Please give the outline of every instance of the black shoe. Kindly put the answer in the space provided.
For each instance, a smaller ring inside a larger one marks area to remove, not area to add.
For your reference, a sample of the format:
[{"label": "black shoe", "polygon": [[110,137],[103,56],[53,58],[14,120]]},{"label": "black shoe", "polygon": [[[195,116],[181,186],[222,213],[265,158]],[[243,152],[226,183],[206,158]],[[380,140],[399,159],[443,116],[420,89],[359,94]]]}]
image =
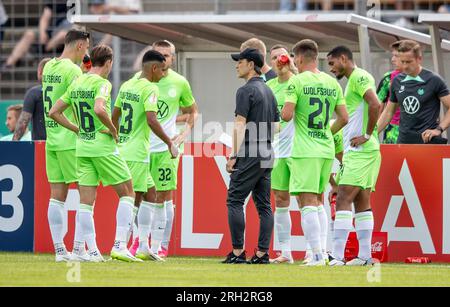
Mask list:
[{"label": "black shoe", "polygon": [[220,263],[231,264],[247,264],[246,255],[244,250],[239,256],[237,256],[231,251],[227,256],[227,258]]},{"label": "black shoe", "polygon": [[255,252],[255,254],[251,259],[249,262],[251,264],[270,264],[269,255],[267,252],[261,257],[258,257]]}]

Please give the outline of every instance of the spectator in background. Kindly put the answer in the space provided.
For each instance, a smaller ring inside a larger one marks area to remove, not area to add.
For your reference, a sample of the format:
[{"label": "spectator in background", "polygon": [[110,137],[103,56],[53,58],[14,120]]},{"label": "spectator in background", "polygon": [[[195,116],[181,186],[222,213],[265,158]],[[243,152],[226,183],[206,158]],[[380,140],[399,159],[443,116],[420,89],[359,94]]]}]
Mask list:
[{"label": "spectator in background", "polygon": [[277,75],[275,71],[266,63],[266,60],[267,50],[265,45],[264,42],[259,39],[255,38],[251,38],[241,44],[240,50],[241,52],[248,48],[255,49],[256,49],[263,55],[264,63],[263,67],[261,69],[261,78],[263,78],[265,82],[266,82],[277,77]]},{"label": "spectator in background", "polygon": [[[280,0],[280,11],[283,12],[287,12],[291,10],[292,10],[293,6],[292,7],[293,1],[294,0]],[[298,13],[307,10],[307,0],[296,0],[296,10]],[[324,11],[328,11],[332,9],[332,0],[321,0],[321,9]]]},{"label": "spectator in background", "polygon": [[29,121],[32,120],[32,140],[46,140],[46,132],[44,122],[44,111],[42,89],[42,75],[45,64],[52,59],[50,58],[45,58],[38,64],[37,77],[40,84],[29,89],[25,95],[24,101],[23,110],[17,122],[12,140],[21,140],[28,128]]},{"label": "spectator in background", "polygon": [[438,9],[438,13],[450,13],[450,4],[445,4],[441,5]]},{"label": "spectator in background", "polygon": [[[137,14],[143,11],[142,0],[89,0],[88,4],[90,13],[98,15],[111,14]],[[112,37],[109,33],[103,36],[103,37],[100,43],[101,44],[111,45]]]},{"label": "spectator in background", "polygon": [[3,27],[9,26],[9,20],[8,15],[7,15],[1,0],[0,1],[0,43],[3,39],[4,34]]},{"label": "spectator in background", "polygon": [[24,57],[38,37],[38,49],[35,53],[45,53],[62,48],[64,43],[64,38],[71,26],[70,22],[66,19],[67,15],[67,0],[45,0],[44,9],[39,21],[39,33],[37,37],[34,30],[28,29],[24,34],[18,44],[14,48],[11,54],[1,68],[11,68],[16,66],[17,62]]},{"label": "spectator in background", "polygon": [[[8,106],[7,112],[6,125],[11,134],[5,136],[1,138],[0,137],[0,141],[12,141],[14,131],[15,131],[16,124],[20,115],[22,111],[23,107],[21,104],[17,104],[19,105],[13,105],[9,107]],[[31,134],[29,130],[28,132],[28,128],[27,128],[23,136],[20,140],[21,141],[31,141]]]},{"label": "spectator in background", "polygon": [[[393,66],[394,70],[386,73],[380,82],[377,88],[377,95],[379,99],[382,104],[381,114],[387,104],[389,100],[389,93],[392,81],[401,71],[401,63],[398,56],[398,49],[401,41],[397,41],[390,45],[392,55],[391,62]],[[384,139],[383,143],[388,144],[396,144],[397,142],[399,132],[400,112],[399,108],[394,115],[391,121],[388,125],[385,130]]]},{"label": "spectator in background", "polygon": [[[288,12],[292,10],[292,0],[280,0],[280,11],[284,12]],[[297,12],[301,12],[305,10],[306,8],[306,0],[296,0],[296,10]]]}]

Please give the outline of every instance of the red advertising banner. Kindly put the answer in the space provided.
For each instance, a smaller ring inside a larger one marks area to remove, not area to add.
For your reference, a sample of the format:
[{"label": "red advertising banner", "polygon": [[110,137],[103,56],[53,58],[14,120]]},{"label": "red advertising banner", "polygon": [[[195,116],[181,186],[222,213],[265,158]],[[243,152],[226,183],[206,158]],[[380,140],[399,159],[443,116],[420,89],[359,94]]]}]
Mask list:
[{"label": "red advertising banner", "polygon": [[[450,146],[434,145],[382,145],[382,164],[376,190],[372,197],[372,204],[375,220],[375,231],[387,232],[389,261],[403,262],[406,257],[427,256],[433,261],[443,261],[450,262]],[[214,144],[186,144],[185,155],[181,158],[178,176],[178,189],[175,199],[176,210],[170,250],[170,254],[200,256],[225,256],[231,248],[226,202],[229,177],[225,170],[226,159],[223,146]],[[37,143],[36,148],[35,252],[49,252],[53,251],[47,219],[49,188],[45,174],[45,147],[43,143]],[[112,188],[99,188],[94,214],[98,244],[102,252],[108,253],[113,245],[115,226],[115,216],[118,199]],[[251,197],[246,206],[246,250],[249,255],[257,245],[259,219]],[[295,259],[299,259],[304,254],[305,244],[300,223],[300,214],[292,197],[291,213],[293,229],[292,245]],[[69,231],[66,237],[66,245],[71,249],[73,236],[74,213],[69,211]],[[70,208],[76,208],[77,190],[71,190],[68,202]],[[325,207],[329,210],[328,202],[325,198]],[[272,251],[278,247],[272,244]]]}]

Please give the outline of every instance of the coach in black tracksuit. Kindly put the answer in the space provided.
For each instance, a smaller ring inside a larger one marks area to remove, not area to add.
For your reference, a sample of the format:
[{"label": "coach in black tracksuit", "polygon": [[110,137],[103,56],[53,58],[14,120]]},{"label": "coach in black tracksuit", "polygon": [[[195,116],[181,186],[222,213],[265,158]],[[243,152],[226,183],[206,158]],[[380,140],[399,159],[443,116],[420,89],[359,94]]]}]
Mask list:
[{"label": "coach in black tracksuit", "polygon": [[244,241],[245,221],[243,209],[245,200],[251,191],[260,219],[260,227],[258,245],[258,250],[248,263],[269,263],[269,256],[267,252],[269,248],[274,222],[270,201],[270,181],[273,162],[273,150],[271,144],[274,132],[274,127],[279,124],[279,114],[276,101],[272,92],[261,77],[261,68],[264,64],[263,56],[258,50],[247,48],[239,54],[233,54],[232,58],[238,62],[236,66],[239,77],[244,79],[248,82],[238,90],[236,96],[235,123],[233,135],[233,151],[227,163],[227,171],[231,173],[231,179],[227,197],[228,217],[232,240],[233,250],[223,262],[228,263],[247,263],[245,253],[243,249]]}]

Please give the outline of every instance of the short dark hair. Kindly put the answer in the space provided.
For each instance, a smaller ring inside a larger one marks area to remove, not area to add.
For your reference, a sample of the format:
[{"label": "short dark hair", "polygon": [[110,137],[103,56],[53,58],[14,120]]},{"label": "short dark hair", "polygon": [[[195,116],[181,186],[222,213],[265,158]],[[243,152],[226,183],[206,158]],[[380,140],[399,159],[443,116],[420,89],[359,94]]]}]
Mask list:
[{"label": "short dark hair", "polygon": [[148,62],[157,62],[161,63],[165,62],[166,59],[165,58],[160,52],[154,50],[150,50],[146,52],[143,57],[142,64],[144,64]]},{"label": "short dark hair", "polygon": [[402,41],[403,40],[399,40],[395,42],[390,45],[390,49],[393,50],[399,51],[398,50],[399,48]]},{"label": "short dark hair", "polygon": [[343,55],[347,57],[349,60],[353,60],[353,54],[351,50],[348,47],[344,46],[338,46],[334,48],[327,54],[327,57],[332,57],[337,58]]},{"label": "short dark hair", "polygon": [[274,50],[281,49],[285,49],[289,54],[289,49],[284,45],[281,44],[277,44],[275,45],[270,49],[270,53]]},{"label": "short dark hair", "polygon": [[294,55],[298,55],[300,54],[308,58],[312,59],[316,59],[318,55],[319,49],[318,51],[318,46],[316,42],[310,39],[305,39],[298,42],[294,45],[293,50]]},{"label": "short dark hair", "polygon": [[90,34],[87,32],[81,30],[71,29],[66,33],[64,44],[67,45],[79,40],[86,40],[90,38]]},{"label": "short dark hair", "polygon": [[104,66],[107,61],[113,59],[113,51],[110,46],[105,45],[101,44],[103,45],[98,45],[93,48],[90,55],[93,68],[94,67],[99,67]]},{"label": "short dark hair", "polygon": [[422,56],[422,50],[420,44],[415,41],[411,40],[402,40],[399,46],[398,51],[403,53],[406,52],[413,52],[414,56],[417,58],[421,56]]}]

